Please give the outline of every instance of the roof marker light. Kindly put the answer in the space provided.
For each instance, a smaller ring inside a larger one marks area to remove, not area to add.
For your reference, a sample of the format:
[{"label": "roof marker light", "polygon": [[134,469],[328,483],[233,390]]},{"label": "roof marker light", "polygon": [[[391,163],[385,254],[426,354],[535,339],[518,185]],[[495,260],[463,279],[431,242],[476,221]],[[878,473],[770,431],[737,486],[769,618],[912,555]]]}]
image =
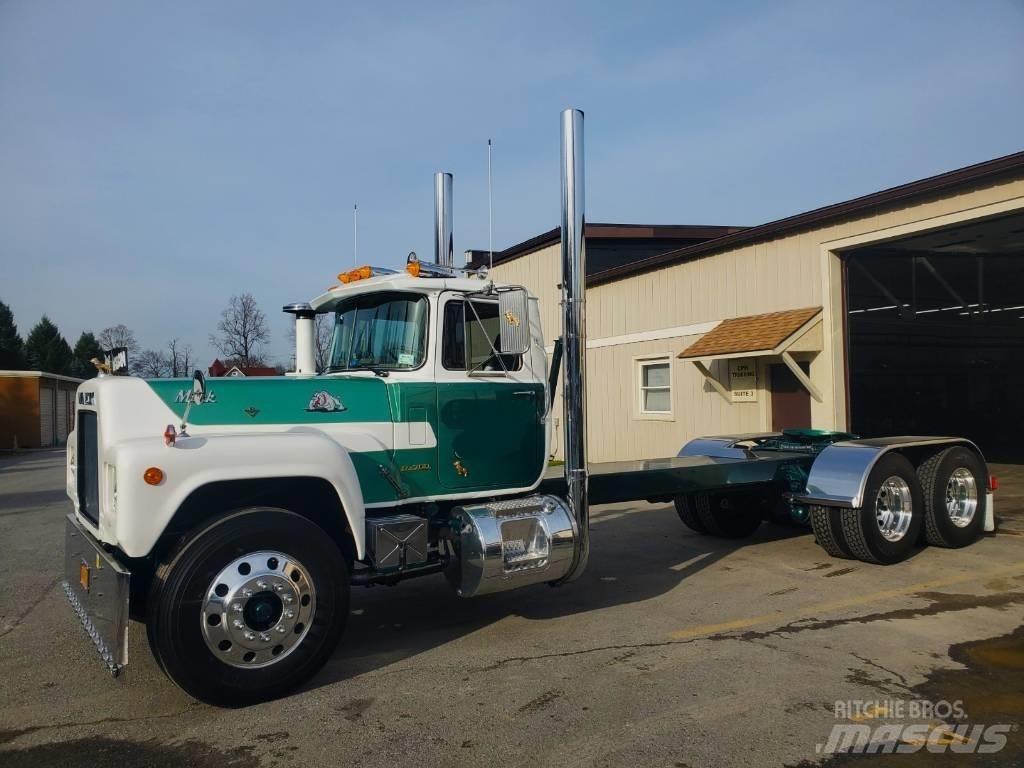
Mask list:
[{"label": "roof marker light", "polygon": [[409,275],[413,277],[419,277],[421,265],[415,252],[410,252],[407,258],[406,270]]}]

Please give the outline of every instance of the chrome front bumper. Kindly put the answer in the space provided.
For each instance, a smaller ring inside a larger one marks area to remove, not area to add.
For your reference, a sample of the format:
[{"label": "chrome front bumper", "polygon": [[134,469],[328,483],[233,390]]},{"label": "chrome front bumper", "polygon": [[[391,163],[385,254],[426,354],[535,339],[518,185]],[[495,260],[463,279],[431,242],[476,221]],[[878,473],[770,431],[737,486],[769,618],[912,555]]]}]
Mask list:
[{"label": "chrome front bumper", "polygon": [[116,677],[128,663],[128,637],[130,572],[100,545],[79,523],[73,514],[67,514],[65,553],[65,578],[63,586],[70,603],[112,674]]}]

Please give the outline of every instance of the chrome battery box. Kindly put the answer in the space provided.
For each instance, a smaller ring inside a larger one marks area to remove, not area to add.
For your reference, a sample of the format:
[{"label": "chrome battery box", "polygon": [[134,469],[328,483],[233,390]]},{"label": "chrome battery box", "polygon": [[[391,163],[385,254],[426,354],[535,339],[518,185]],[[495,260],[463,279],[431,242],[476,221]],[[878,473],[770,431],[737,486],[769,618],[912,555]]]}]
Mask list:
[{"label": "chrome battery box", "polygon": [[86,631],[113,675],[117,675],[128,664],[128,633],[130,572],[98,543],[88,531],[78,522],[73,514],[68,514],[66,524],[65,551],[65,578],[63,585],[66,595]]},{"label": "chrome battery box", "polygon": [[401,514],[392,516],[366,519],[366,541],[370,558],[377,571],[396,571],[423,565],[428,562],[428,526],[425,518],[407,514]]}]

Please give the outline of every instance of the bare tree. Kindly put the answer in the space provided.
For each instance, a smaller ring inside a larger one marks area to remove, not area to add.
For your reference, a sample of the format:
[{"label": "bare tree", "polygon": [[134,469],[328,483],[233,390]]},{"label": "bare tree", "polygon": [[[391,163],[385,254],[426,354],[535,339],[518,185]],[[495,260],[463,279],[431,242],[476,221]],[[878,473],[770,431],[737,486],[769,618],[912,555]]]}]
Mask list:
[{"label": "bare tree", "polygon": [[189,376],[191,367],[193,362],[193,351],[190,345],[181,343],[177,337],[168,342],[166,357],[169,364],[170,371],[170,375],[175,378]]},{"label": "bare tree", "polygon": [[133,368],[137,375],[147,378],[163,378],[168,376],[170,372],[170,363],[166,355],[161,352],[153,350],[143,350],[138,356]]},{"label": "bare tree", "polygon": [[106,351],[118,347],[125,347],[128,352],[129,362],[140,350],[139,344],[132,330],[123,324],[120,324],[105,328],[97,335],[97,340],[101,348]]},{"label": "bare tree", "polygon": [[230,298],[228,307],[224,310],[217,326],[218,334],[210,334],[210,341],[221,353],[241,366],[260,366],[264,364],[263,349],[271,337],[264,313],[259,309],[254,297],[249,292]]},{"label": "bare tree", "polygon": [[314,339],[316,368],[318,372],[324,371],[328,366],[334,327],[332,320],[333,315],[317,314],[314,319],[315,327]]}]

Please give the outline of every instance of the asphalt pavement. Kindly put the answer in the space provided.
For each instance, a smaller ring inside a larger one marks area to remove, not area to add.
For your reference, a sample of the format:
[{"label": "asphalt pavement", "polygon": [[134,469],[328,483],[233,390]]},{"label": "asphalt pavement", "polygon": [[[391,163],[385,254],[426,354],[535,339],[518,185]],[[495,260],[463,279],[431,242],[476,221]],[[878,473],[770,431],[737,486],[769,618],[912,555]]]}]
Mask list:
[{"label": "asphalt pavement", "polygon": [[[621,766],[841,765],[851,758],[828,754],[836,724],[939,724],[944,712],[902,711],[899,702],[960,702],[969,724],[1000,727],[1007,744],[993,755],[962,755],[985,744],[984,731],[919,748],[914,754],[870,758],[882,764],[933,765],[938,750],[954,764],[1015,765],[1024,760],[1020,722],[1024,706],[1024,470],[998,466],[1000,531],[963,550],[922,549],[908,561],[888,568],[828,558],[805,530],[765,525],[748,541],[727,542],[696,535],[681,525],[671,505],[629,504],[594,507],[591,564],[581,580],[559,588],[539,586],[472,600],[455,597],[441,576],[355,591],[346,634],[329,663],[302,691],[278,701],[239,710],[215,709],[191,700],[164,678],[151,659],[143,628],[132,625],[129,670],[112,680],[72,612],[61,589],[64,518],[71,507],[63,492],[63,453],[41,452],[0,457],[0,767],[31,766],[217,766]],[[899,743],[915,744],[906,731]]]}]

